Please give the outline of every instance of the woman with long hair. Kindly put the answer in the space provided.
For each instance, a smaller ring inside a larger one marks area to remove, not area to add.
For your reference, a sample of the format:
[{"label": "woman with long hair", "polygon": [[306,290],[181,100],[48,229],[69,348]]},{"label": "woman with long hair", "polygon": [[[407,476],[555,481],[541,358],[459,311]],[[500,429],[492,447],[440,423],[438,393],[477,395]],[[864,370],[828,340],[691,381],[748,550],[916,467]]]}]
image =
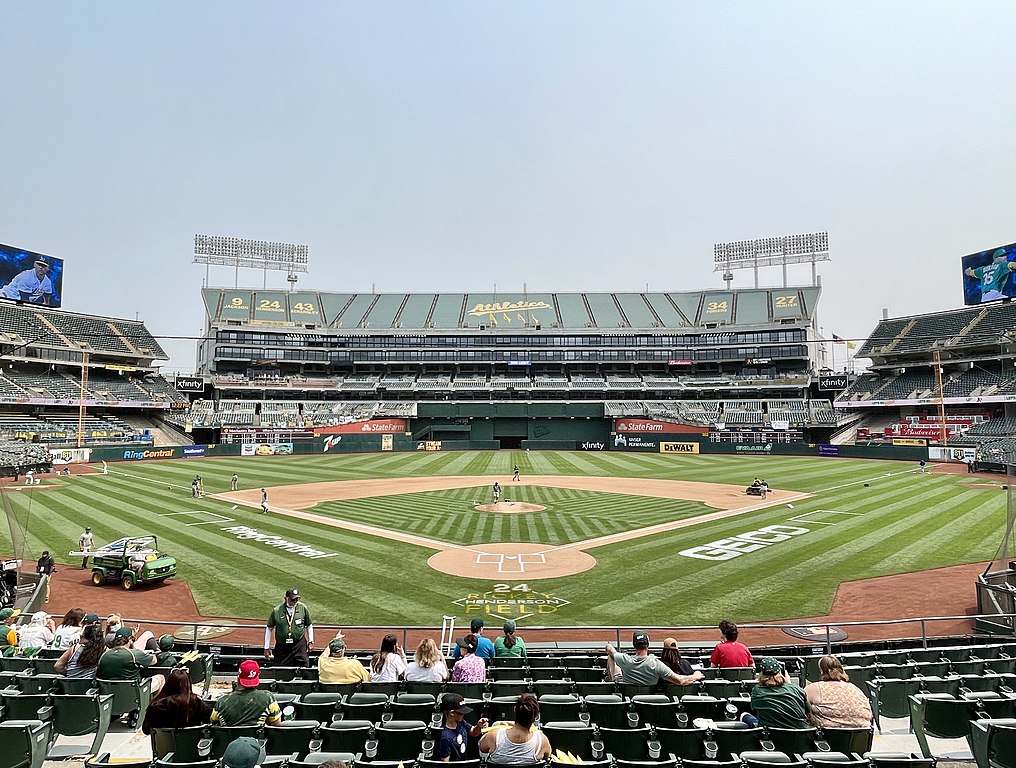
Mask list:
[{"label": "woman with long hair", "polygon": [[541,730],[533,730],[533,725],[539,717],[539,706],[537,698],[531,693],[523,693],[518,697],[514,707],[515,722],[508,728],[492,728],[480,739],[479,748],[481,755],[488,755],[488,763],[502,765],[531,765],[549,758],[552,750],[548,740]]},{"label": "woman with long hair", "polygon": [[80,637],[72,643],[54,664],[54,671],[67,677],[80,678],[95,678],[99,658],[106,649],[101,624],[88,624],[84,626]]},{"label": "woman with long hair", "polygon": [[167,675],[165,684],[149,705],[142,726],[142,731],[149,735],[154,728],[183,728],[210,723],[212,704],[205,701],[194,693],[189,671],[183,666],[174,669]]},{"label": "woman with long hair", "polygon": [[504,635],[497,638],[494,642],[495,657],[526,657],[526,647],[522,638],[516,636],[516,622],[508,618],[504,623],[503,627]]},{"label": "woman with long hair", "polygon": [[404,650],[395,635],[389,634],[384,637],[379,650],[372,658],[370,664],[371,682],[396,682],[402,679],[408,666]]},{"label": "woman with long hair", "polygon": [[822,657],[819,661],[820,680],[807,685],[804,690],[812,709],[808,719],[813,726],[825,728],[862,728],[871,725],[873,715],[869,699],[858,687],[849,682],[849,678],[841,663],[835,656],[828,655]]},{"label": "woman with long hair", "polygon": [[669,637],[663,640],[663,645],[660,658],[674,673],[687,676],[692,675],[694,671],[689,661],[683,658],[680,652],[676,639]]},{"label": "woman with long hair", "polygon": [[71,608],[65,615],[61,622],[60,626],[56,629],[51,647],[61,649],[66,648],[81,636],[83,619],[86,614],[85,610],[81,608]]},{"label": "woman with long hair", "polygon": [[413,682],[445,682],[449,675],[449,670],[445,659],[434,640],[426,637],[418,646],[415,652],[413,661],[409,663],[405,673],[405,680]]}]

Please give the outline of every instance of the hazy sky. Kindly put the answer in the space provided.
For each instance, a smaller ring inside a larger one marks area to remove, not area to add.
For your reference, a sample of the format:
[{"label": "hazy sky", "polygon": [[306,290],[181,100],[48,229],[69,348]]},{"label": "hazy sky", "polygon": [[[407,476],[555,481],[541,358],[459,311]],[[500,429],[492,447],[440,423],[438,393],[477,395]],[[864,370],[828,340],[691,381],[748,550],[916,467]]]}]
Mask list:
[{"label": "hazy sky", "polygon": [[[65,258],[65,309],[142,319],[156,336],[196,336],[204,326],[200,291],[206,268],[190,263],[195,232],[307,243],[312,261],[300,287],[332,291],[486,291],[574,291],[685,290],[723,286],[711,267],[714,242],[828,229],[833,261],[819,266],[825,292],[818,311],[827,333],[864,338],[887,306],[892,316],[950,308],[962,304],[959,256],[1016,239],[1016,2],[994,2],[589,2],[202,2],[3,3],[0,139],[5,180],[0,190],[0,241]],[[193,369],[194,341],[163,340],[174,371]],[[212,268],[212,285],[233,285],[232,269]],[[241,285],[261,286],[261,272],[241,272]],[[792,269],[792,283],[810,281],[810,267]],[[763,285],[777,285],[782,278],[778,269],[763,273]],[[741,272],[734,287],[751,286],[751,272]],[[269,288],[286,286],[282,273],[269,276]]]}]

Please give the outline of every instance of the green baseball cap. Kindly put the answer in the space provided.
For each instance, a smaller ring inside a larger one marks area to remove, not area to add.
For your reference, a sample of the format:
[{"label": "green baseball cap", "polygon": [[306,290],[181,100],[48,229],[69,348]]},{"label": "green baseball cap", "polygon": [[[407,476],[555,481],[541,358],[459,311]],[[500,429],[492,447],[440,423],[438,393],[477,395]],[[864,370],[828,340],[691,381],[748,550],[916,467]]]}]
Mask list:
[{"label": "green baseball cap", "polygon": [[266,752],[257,740],[251,737],[239,737],[231,742],[226,748],[223,754],[223,767],[228,768],[253,768],[263,762],[266,758]]},{"label": "green baseball cap", "polygon": [[16,609],[8,608],[0,609],[0,621],[4,621],[10,618],[20,616],[20,610]]},{"label": "green baseball cap", "polygon": [[345,641],[340,638],[335,638],[329,642],[328,647],[330,652],[336,654],[340,653],[344,653],[346,646]]},{"label": "green baseball cap", "polygon": [[781,673],[781,665],[779,661],[772,657],[765,657],[760,660],[759,667],[760,671],[764,674],[773,675]]},{"label": "green baseball cap", "polygon": [[116,630],[113,637],[132,637],[133,631],[129,627],[123,626]]},{"label": "green baseball cap", "polygon": [[173,646],[174,642],[174,637],[170,634],[165,634],[159,638],[158,642],[159,646],[162,650],[171,650]]}]

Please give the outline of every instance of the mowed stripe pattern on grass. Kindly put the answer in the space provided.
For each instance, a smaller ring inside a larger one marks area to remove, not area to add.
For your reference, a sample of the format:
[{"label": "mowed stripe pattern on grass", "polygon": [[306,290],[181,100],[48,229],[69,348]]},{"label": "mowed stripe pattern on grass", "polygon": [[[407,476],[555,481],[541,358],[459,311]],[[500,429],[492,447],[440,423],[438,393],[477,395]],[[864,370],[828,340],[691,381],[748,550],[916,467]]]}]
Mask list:
[{"label": "mowed stripe pattern on grass", "polygon": [[[741,620],[790,618],[825,613],[840,581],[988,559],[993,555],[1004,526],[1004,492],[965,488],[966,476],[915,474],[913,464],[795,457],[663,456],[656,454],[521,452],[356,454],[112,464],[111,474],[49,480],[58,490],[39,492],[4,491],[4,504],[16,525],[27,530],[27,558],[48,547],[65,564],[83,525],[91,523],[100,542],[135,533],[156,533],[163,548],[176,556],[204,614],[262,619],[288,586],[299,585],[319,620],[338,623],[377,624],[435,623],[443,613],[462,613],[453,600],[492,588],[490,582],[445,576],[426,567],[431,550],[298,520],[259,515],[259,511],[190,496],[190,479],[199,472],[209,493],[228,490],[230,474],[239,473],[241,489],[329,480],[438,475],[498,476],[509,492],[512,466],[517,463],[523,473],[662,478],[745,484],[758,474],[780,489],[818,493],[814,498],[723,520],[593,549],[598,567],[579,575],[529,585],[572,601],[566,609],[540,617],[541,623],[714,623],[719,614]],[[389,506],[392,497],[356,512],[367,523],[450,541],[455,534],[473,541],[546,541],[539,526],[525,527],[530,515],[450,515],[436,502],[472,505],[474,489],[459,489],[459,493],[419,494],[433,500],[433,515],[417,509],[406,515]],[[627,520],[627,529],[643,525],[634,515],[674,517],[684,503],[623,497],[606,509],[567,509],[547,531],[567,541]],[[808,534],[726,561],[698,560],[678,555],[683,550],[774,523],[808,527]],[[220,528],[241,523],[338,556],[312,561],[256,542],[240,541]],[[204,509],[236,519],[235,523],[185,526],[208,517],[163,514]],[[815,510],[847,511],[831,526],[826,511],[814,522],[789,520]],[[583,492],[567,491],[560,499],[581,501]]]}]

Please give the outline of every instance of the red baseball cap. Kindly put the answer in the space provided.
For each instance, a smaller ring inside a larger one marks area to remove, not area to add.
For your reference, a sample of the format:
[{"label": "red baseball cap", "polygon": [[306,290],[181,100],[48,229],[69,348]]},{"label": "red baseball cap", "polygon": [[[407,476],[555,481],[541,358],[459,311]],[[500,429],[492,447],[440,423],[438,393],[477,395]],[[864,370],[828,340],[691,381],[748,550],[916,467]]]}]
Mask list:
[{"label": "red baseball cap", "polygon": [[257,661],[251,660],[244,660],[239,666],[238,685],[244,687],[257,687],[260,682],[260,667]]}]

